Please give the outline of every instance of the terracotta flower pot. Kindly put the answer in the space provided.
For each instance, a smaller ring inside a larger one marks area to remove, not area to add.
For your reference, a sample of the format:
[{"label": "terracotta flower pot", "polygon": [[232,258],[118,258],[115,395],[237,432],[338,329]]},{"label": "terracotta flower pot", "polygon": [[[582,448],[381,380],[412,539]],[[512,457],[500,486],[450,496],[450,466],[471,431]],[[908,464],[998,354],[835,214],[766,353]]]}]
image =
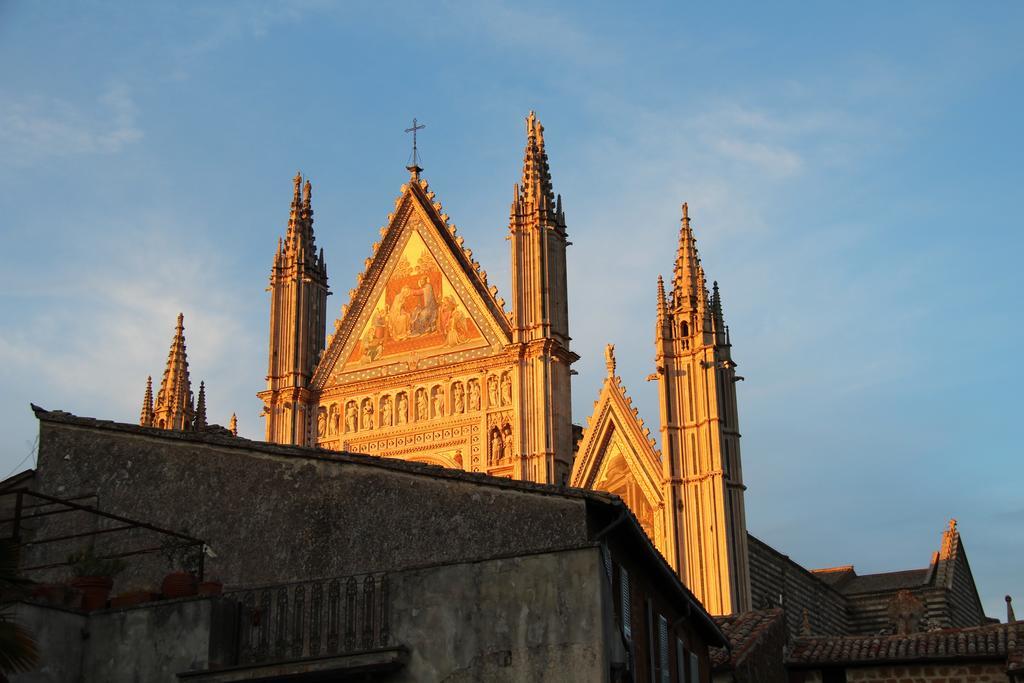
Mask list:
[{"label": "terracotta flower pot", "polygon": [[188,572],[179,571],[168,574],[164,579],[161,586],[161,592],[164,597],[169,599],[194,596],[197,591],[197,578]]},{"label": "terracotta flower pot", "polygon": [[83,610],[88,611],[105,608],[114,580],[110,577],[84,576],[74,578],[71,582],[72,587],[78,589],[82,594],[81,606]]},{"label": "terracotta flower pot", "polygon": [[223,588],[223,583],[220,581],[212,580],[210,581],[203,581],[198,584],[198,595],[221,595]]},{"label": "terracotta flower pot", "polygon": [[114,596],[110,601],[110,608],[128,607],[141,604],[155,600],[158,596],[154,593],[150,591],[133,591]]}]

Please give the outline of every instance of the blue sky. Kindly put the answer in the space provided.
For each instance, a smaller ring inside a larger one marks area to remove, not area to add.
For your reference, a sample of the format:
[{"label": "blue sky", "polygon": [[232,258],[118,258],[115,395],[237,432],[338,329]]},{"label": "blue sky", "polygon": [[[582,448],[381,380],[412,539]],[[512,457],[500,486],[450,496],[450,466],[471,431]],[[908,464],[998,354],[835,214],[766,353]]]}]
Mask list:
[{"label": "blue sky", "polygon": [[261,437],[258,399],[266,367],[267,277],[274,247],[285,226],[293,174],[299,168],[313,179],[317,238],[326,251],[335,311],[340,310],[406,176],[409,120],[421,119],[425,175],[504,297],[509,289],[506,225],[512,186],[519,176],[526,114],[534,108],[544,123],[556,190],[563,195],[572,245],[569,253],[571,325],[580,374],[574,384],[574,420],[584,423],[603,377],[603,344],[615,342],[621,374],[649,424],[657,422],[651,373],[655,279],[671,269],[681,202],[688,200],[705,268],[720,284],[743,383],[739,385],[749,529],[809,567],[854,563],[861,573],[926,566],[949,516],[958,518],[988,613],[1004,616],[1003,593],[1024,597],[1024,468],[1019,438],[1022,320],[1021,120],[1024,101],[1024,5],[1017,3],[667,4],[561,4],[557,9],[527,2],[353,3],[278,0],[246,3],[0,3],[0,296],[1,466],[5,473],[29,462],[36,427],[27,403],[110,419],[136,421],[146,375],[161,373],[177,311],[184,311],[193,380],[206,379],[211,420],[224,423],[235,410],[243,436]]}]

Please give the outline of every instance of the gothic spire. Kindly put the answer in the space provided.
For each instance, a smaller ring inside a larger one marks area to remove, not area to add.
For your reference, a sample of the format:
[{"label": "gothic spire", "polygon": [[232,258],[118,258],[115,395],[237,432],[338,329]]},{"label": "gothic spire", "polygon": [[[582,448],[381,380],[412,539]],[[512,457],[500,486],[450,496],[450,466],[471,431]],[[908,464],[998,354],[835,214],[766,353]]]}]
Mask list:
[{"label": "gothic spire", "polygon": [[140,416],[140,425],[147,427],[153,426],[153,418],[154,414],[153,405],[152,380],[152,376],[147,376],[146,386],[142,408]]},{"label": "gothic spire", "polygon": [[532,110],[526,120],[527,128],[527,141],[524,155],[523,172],[519,190],[516,200],[522,202],[524,210],[529,213],[537,212],[539,218],[557,222],[556,203],[551,181],[551,175],[544,140],[544,128],[537,119],[535,114]]},{"label": "gothic spire", "polygon": [[196,431],[200,431],[207,426],[207,418],[205,390],[205,383],[201,381],[199,392],[196,405],[193,426]]},{"label": "gothic spire", "polygon": [[688,214],[688,204],[683,202],[679,242],[673,276],[673,285],[672,296],[674,305],[689,310],[697,308],[699,303],[706,295],[703,291],[703,273],[701,268],[695,241]]},{"label": "gothic spire", "polygon": [[154,409],[154,418],[156,426],[169,429],[186,429],[190,427],[193,419],[192,399],[184,334],[183,314],[179,312],[175,333],[171,343],[167,361]]}]

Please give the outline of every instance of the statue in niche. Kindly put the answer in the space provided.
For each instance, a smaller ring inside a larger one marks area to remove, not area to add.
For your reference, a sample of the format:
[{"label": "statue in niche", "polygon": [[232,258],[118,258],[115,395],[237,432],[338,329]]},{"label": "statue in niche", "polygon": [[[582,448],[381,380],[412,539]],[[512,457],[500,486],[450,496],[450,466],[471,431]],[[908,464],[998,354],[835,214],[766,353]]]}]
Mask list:
[{"label": "statue in niche", "polygon": [[436,419],[444,416],[445,407],[444,402],[444,392],[442,387],[435,387],[433,390],[433,415]]},{"label": "statue in niche", "polygon": [[390,427],[392,423],[392,409],[390,397],[386,396],[381,399],[379,417],[380,415],[380,427]]},{"label": "statue in niche", "polygon": [[396,422],[400,425],[408,422],[408,401],[405,392],[399,393],[396,402]]},{"label": "statue in niche", "polygon": [[492,375],[488,379],[488,407],[494,407],[499,404],[498,397],[498,382],[497,377]]},{"label": "statue in niche", "polygon": [[345,432],[353,432],[357,431],[357,410],[354,402],[350,402],[346,404],[345,413]]},{"label": "statue in niche", "polygon": [[511,458],[513,455],[513,438],[511,426],[506,424],[503,429],[504,456]]},{"label": "statue in niche", "polygon": [[903,589],[898,592],[888,605],[888,614],[897,635],[905,635],[915,633],[920,630],[920,623],[925,614],[925,604],[909,590]]},{"label": "statue in niche", "polygon": [[361,429],[368,430],[373,428],[373,409],[372,402],[368,399],[364,399],[362,407],[362,420]]},{"label": "statue in niche", "polygon": [[489,451],[488,464],[493,465],[498,463],[504,458],[503,449],[503,442],[499,430],[495,427],[491,433],[490,446]]},{"label": "statue in niche", "polygon": [[328,413],[326,408],[320,407],[317,413],[317,437],[326,437],[328,421]]},{"label": "statue in niche", "polygon": [[479,410],[480,408],[481,395],[479,383],[477,380],[473,379],[468,382],[469,396],[469,406],[470,410]]},{"label": "statue in niche", "polygon": [[336,435],[338,432],[340,419],[338,407],[336,403],[330,405],[328,416],[327,430],[329,435]]},{"label": "statue in niche", "polygon": [[416,390],[416,420],[424,420],[429,418],[429,406],[426,391],[422,388]]},{"label": "statue in niche", "polygon": [[511,405],[512,399],[512,385],[509,373],[506,372],[501,375],[501,401],[502,405]]},{"label": "statue in niche", "polygon": [[461,383],[455,383],[453,387],[453,414],[463,414],[465,411],[465,391]]}]

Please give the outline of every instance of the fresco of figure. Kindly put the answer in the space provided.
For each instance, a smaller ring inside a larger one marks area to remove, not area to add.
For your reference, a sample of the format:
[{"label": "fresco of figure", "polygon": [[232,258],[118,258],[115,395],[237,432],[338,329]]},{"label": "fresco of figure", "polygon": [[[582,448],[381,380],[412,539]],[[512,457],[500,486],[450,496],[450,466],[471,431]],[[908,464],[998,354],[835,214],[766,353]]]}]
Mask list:
[{"label": "fresco of figure", "polygon": [[434,332],[436,330],[438,313],[438,305],[433,286],[427,276],[422,276],[418,282],[418,287],[410,293],[422,296],[422,301],[413,311],[410,322],[410,336],[417,336]]},{"label": "fresco of figure", "polygon": [[373,314],[372,324],[367,329],[362,340],[362,347],[363,353],[369,361],[373,361],[381,354],[388,331],[388,310],[385,305],[385,308]]}]

